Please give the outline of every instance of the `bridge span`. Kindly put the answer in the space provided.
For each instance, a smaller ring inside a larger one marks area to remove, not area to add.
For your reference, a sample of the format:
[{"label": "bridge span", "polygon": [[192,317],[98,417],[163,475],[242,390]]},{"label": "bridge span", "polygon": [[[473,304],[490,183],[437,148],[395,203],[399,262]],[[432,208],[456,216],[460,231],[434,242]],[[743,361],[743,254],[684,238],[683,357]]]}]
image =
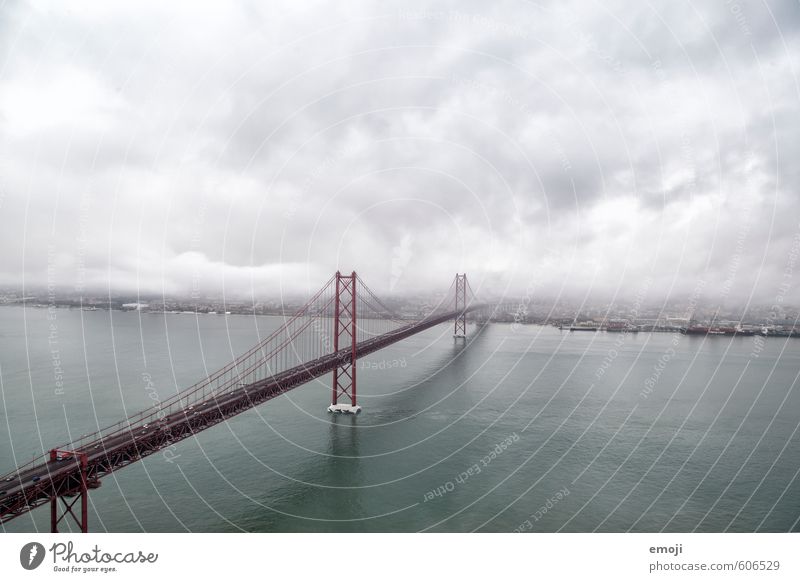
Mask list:
[{"label": "bridge span", "polygon": [[454,322],[454,338],[466,337],[466,314],[485,306],[476,303],[465,275],[457,275],[444,299],[422,318],[409,321],[392,312],[354,273],[345,276],[338,272],[312,298],[277,330],[226,366],[166,400],[108,427],[56,448],[0,478],[0,523],[4,523],[47,503],[51,506],[51,531],[56,533],[63,519],[70,519],[84,532],[88,531],[88,490],[98,487],[105,476],[328,373],[333,373],[331,403],[327,411],[334,413],[358,413],[361,409],[357,403],[356,360],[430,328],[450,321]]}]

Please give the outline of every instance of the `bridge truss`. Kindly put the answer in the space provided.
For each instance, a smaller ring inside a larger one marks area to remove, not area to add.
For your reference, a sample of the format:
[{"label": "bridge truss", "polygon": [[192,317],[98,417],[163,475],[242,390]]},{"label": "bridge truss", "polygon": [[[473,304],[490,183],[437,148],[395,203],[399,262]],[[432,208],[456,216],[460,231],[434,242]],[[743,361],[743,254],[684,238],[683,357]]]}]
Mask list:
[{"label": "bridge truss", "polygon": [[[0,523],[4,523],[47,503],[51,505],[51,532],[57,532],[59,524],[69,516],[83,533],[88,531],[87,502],[89,489],[99,487],[103,477],[293,389],[325,374],[332,373],[332,399],[328,411],[336,413],[357,413],[361,410],[356,401],[356,361],[360,358],[439,324],[455,321],[456,336],[463,337],[466,331],[466,314],[483,307],[476,302],[465,275],[457,275],[448,291],[427,314],[416,316],[400,315],[388,306],[353,272],[347,276],[337,272],[325,285],[275,331],[225,366],[185,389],[162,401],[123,420],[48,451],[39,457],[0,478]],[[79,500],[81,504],[80,516],[73,509]]]}]

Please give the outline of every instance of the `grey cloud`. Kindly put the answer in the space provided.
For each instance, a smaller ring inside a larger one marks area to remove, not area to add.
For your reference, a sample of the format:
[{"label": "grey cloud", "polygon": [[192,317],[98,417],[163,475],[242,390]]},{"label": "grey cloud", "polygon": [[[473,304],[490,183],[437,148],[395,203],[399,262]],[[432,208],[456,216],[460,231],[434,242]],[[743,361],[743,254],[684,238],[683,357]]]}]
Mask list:
[{"label": "grey cloud", "polygon": [[[309,9],[289,3],[224,7],[100,4],[70,10],[12,5],[1,22],[0,120],[2,189],[0,241],[8,251],[0,259],[0,285],[45,283],[49,270],[68,288],[80,280],[101,289],[184,292],[198,282],[208,293],[302,291],[338,268],[358,270],[379,289],[390,286],[392,260],[401,249],[411,265],[394,290],[434,289],[444,274],[467,269],[477,283],[521,293],[535,277],[548,289],[624,291],[645,274],[656,276],[659,288],[685,292],[702,276],[721,289],[737,264],[732,297],[773,296],[796,230],[798,179],[797,4],[736,1],[697,6],[680,4],[649,7],[630,2],[589,6],[579,3],[457,3],[336,6],[320,1]],[[742,206],[751,208],[752,224],[742,233]]]}]

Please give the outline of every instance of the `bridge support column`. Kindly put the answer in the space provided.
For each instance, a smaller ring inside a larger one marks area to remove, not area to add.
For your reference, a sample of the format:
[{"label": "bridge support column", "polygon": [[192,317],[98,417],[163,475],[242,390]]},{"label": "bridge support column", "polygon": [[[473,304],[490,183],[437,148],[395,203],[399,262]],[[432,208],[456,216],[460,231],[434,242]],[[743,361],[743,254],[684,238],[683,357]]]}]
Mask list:
[{"label": "bridge support column", "polygon": [[337,271],[335,285],[334,353],[339,354],[341,349],[343,353],[338,366],[333,370],[332,397],[331,405],[327,408],[329,412],[348,413],[358,414],[362,408],[356,404],[356,376],[357,364],[356,359],[357,329],[356,304],[357,292],[356,285],[357,277],[355,271],[348,275],[343,275]]},{"label": "bridge support column", "polygon": [[[88,459],[86,453],[79,452],[50,450],[51,460],[64,460],[64,462],[78,462],[80,466],[80,481],[77,493],[69,502],[64,496],[54,496],[50,498],[51,518],[51,533],[59,533],[58,524],[69,515],[77,525],[82,533],[88,533],[88,493],[89,485],[87,473]],[[58,505],[59,497],[62,501],[64,508],[60,518]],[[76,515],[77,508],[73,509],[80,500],[80,516]],[[58,455],[70,455],[68,458]]]},{"label": "bridge support column", "polygon": [[455,288],[455,305],[457,313],[454,324],[454,338],[466,338],[466,293],[467,283],[466,274],[460,275],[456,273]]},{"label": "bridge support column", "polygon": [[50,497],[51,519],[51,533],[57,533],[58,531],[57,527],[58,523],[58,497]]}]

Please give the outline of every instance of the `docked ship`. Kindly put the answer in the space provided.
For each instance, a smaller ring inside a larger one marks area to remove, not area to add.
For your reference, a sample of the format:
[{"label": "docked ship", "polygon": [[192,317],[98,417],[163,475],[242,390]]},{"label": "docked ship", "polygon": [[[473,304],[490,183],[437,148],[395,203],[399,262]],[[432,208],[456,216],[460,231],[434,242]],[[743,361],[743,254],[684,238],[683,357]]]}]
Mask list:
[{"label": "docked ship", "polygon": [[741,325],[737,326],[696,325],[690,321],[687,326],[680,328],[680,332],[685,335],[703,335],[742,336],[753,336],[756,331],[749,329],[743,329]]},{"label": "docked ship", "polygon": [[593,324],[589,325],[579,324],[568,325],[566,326],[562,324],[559,327],[560,330],[569,331],[587,331],[596,332],[601,328],[598,326]]},{"label": "docked ship", "polygon": [[680,332],[685,335],[705,335],[709,334],[711,327],[703,325],[698,325],[689,323],[687,326],[680,328]]},{"label": "docked ship", "polygon": [[637,326],[632,325],[626,321],[609,321],[603,328],[606,332],[631,333],[637,333],[639,330]]}]

